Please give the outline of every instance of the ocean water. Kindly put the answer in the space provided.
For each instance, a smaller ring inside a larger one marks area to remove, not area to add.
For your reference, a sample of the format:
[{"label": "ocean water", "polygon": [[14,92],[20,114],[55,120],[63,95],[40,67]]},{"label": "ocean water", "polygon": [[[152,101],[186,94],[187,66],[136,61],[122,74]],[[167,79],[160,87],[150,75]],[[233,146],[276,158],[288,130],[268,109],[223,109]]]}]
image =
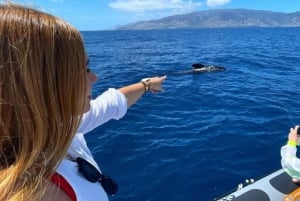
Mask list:
[{"label": "ocean water", "polygon": [[[121,120],[113,120],[99,127],[87,135],[87,141],[102,171],[114,178],[119,183],[119,193],[110,200],[117,201],[209,201],[231,190],[246,179],[261,177],[280,168],[280,147],[286,143],[289,128],[300,123],[300,28],[245,28],[239,29],[230,28],[224,29],[174,30],[144,31],[112,31],[82,32],[90,60],[90,67],[100,78],[94,86],[93,93],[94,97],[110,87],[118,88],[136,82],[145,77],[160,75],[169,75],[164,84],[164,92],[157,94],[145,94],[127,113]],[[192,63],[200,63],[225,66],[226,71],[211,73],[174,75],[175,72],[191,69]]]}]

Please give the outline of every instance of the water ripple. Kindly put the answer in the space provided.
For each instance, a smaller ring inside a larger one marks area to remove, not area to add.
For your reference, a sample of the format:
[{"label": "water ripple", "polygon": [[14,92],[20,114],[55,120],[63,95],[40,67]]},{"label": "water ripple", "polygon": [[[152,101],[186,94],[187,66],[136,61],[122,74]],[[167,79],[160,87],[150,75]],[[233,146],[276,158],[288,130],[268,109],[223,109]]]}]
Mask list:
[{"label": "water ripple", "polygon": [[[99,75],[100,79],[93,89],[93,94],[98,94],[110,87],[120,87],[139,80],[150,75],[170,75],[164,84],[165,92],[156,95],[146,94],[130,109],[125,117],[119,121],[112,121],[100,127],[86,137],[94,154],[102,169],[119,182],[120,192],[112,200],[123,200],[137,201],[141,200],[154,201],[210,200],[230,190],[247,178],[257,178],[280,167],[279,147],[286,142],[287,133],[289,128],[300,122],[300,92],[298,88],[300,69],[300,41],[299,28],[252,28],[250,29],[209,29],[187,30],[135,31],[119,31],[85,32],[83,34],[92,69]],[[192,63],[198,62],[226,66],[226,72],[212,73],[175,75],[174,72],[190,69]]]}]

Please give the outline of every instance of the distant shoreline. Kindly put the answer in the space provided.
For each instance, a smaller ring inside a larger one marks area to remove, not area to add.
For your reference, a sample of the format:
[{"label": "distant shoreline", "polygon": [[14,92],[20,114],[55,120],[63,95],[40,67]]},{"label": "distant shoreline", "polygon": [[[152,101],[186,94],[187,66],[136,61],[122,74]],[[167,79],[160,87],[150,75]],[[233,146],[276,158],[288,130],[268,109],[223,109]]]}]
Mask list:
[{"label": "distant shoreline", "polygon": [[211,28],[222,28],[255,27],[300,27],[300,11],[290,13],[270,11],[261,10],[239,9],[216,9],[214,10],[210,10],[194,12],[186,14],[178,15],[171,16],[155,20],[143,21],[128,24],[117,27],[115,30],[143,30],[166,29],[188,29]]}]

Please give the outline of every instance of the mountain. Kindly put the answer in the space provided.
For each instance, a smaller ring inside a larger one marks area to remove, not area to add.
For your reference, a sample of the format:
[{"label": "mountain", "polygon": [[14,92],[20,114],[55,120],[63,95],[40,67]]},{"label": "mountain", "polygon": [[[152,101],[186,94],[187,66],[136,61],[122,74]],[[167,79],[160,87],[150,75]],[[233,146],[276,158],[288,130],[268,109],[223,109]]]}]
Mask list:
[{"label": "mountain", "polygon": [[118,27],[117,30],[139,30],[162,29],[181,29],[188,28],[186,29],[199,28],[207,28],[240,27],[300,27],[300,11],[295,12],[291,13],[287,13],[268,11],[257,10],[241,9],[220,9],[216,10],[211,10],[195,12],[187,14],[170,16],[156,20],[145,21],[141,21],[134,23],[129,24]]}]

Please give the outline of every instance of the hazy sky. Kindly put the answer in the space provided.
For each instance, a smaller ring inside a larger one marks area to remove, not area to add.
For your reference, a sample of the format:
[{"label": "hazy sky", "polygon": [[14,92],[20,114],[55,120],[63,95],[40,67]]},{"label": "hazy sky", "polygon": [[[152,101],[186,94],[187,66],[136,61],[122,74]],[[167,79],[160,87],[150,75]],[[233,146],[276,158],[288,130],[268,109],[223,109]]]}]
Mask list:
[{"label": "hazy sky", "polygon": [[[97,30],[110,29],[117,26],[142,20],[148,20],[161,18],[167,16],[178,14],[182,14],[197,11],[213,9],[230,8],[241,8],[289,12],[300,11],[300,0],[15,0],[12,2],[20,3],[32,6],[44,11],[49,12],[66,20],[80,30]],[[1,3],[4,0],[0,0]]]}]

